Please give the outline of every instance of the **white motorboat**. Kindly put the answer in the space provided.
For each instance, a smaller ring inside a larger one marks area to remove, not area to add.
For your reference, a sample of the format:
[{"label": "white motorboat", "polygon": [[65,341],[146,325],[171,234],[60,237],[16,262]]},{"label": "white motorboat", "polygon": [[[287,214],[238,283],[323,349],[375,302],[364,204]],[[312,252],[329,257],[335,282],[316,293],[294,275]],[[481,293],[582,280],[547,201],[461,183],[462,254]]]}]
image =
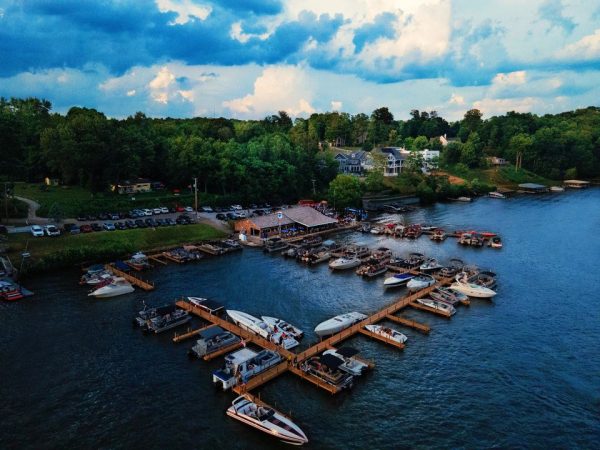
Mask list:
[{"label": "white motorboat", "polygon": [[550,189],[551,192],[564,192],[565,189],[563,187],[557,186],[551,186]]},{"label": "white motorboat", "polygon": [[266,406],[262,406],[249,400],[245,396],[240,396],[233,400],[232,405],[226,411],[227,415],[241,422],[257,429],[263,432],[276,437],[285,443],[296,445],[306,444],[308,440],[304,432],[290,419],[274,409]]},{"label": "white motorboat", "polygon": [[81,277],[80,284],[87,284],[92,286],[100,284],[106,284],[113,279],[113,274],[106,271],[101,271],[103,272],[99,272],[92,274],[86,274]]},{"label": "white motorboat", "polygon": [[331,355],[338,358],[344,362],[338,367],[341,370],[355,376],[359,376],[369,369],[369,365],[355,358],[355,356],[359,353],[358,350],[348,347],[344,347],[337,349],[330,349],[323,352],[323,355]]},{"label": "white motorboat", "polygon": [[505,195],[499,192],[495,191],[493,192],[491,192],[487,195],[491,198],[500,199],[505,199],[506,197]]},{"label": "white motorboat", "polygon": [[449,287],[470,297],[483,298],[491,298],[495,296],[496,292],[491,289],[475,284],[463,281],[457,281]]},{"label": "white motorboat", "polygon": [[89,293],[88,296],[93,296],[97,298],[105,298],[117,296],[130,293],[134,291],[133,287],[126,279],[119,277],[115,277],[110,283],[99,288]]},{"label": "white motorboat", "polygon": [[391,288],[401,286],[409,282],[415,275],[408,273],[403,273],[399,274],[396,274],[391,277],[386,278],[384,281],[384,288]]},{"label": "white motorboat", "polygon": [[443,266],[434,258],[428,258],[419,268],[420,270],[425,272],[429,272],[441,269]]},{"label": "white motorboat", "polygon": [[361,264],[361,260],[357,257],[341,257],[343,258],[338,258],[330,262],[329,265],[330,269],[335,270],[342,270],[351,269],[357,267]]},{"label": "white motorboat", "polygon": [[279,354],[270,350],[263,350],[257,353],[247,348],[244,348],[225,356],[225,366],[222,368],[213,372],[213,384],[221,386],[223,390],[227,390],[241,383],[247,383],[250,378],[263,372],[282,361],[282,357]]},{"label": "white motorboat", "polygon": [[462,302],[468,300],[468,296],[464,294],[445,287],[439,287],[430,292],[431,299],[454,305],[457,303]]},{"label": "white motorboat", "polygon": [[299,345],[298,341],[291,336],[283,332],[276,332],[272,331],[268,324],[254,316],[240,311],[231,310],[227,310],[227,313],[232,320],[240,327],[258,335],[288,350]]},{"label": "white motorboat", "polygon": [[407,284],[408,289],[411,291],[417,291],[426,288],[435,284],[436,280],[432,276],[428,275],[419,275],[411,279]]},{"label": "white motorboat", "polygon": [[349,313],[339,315],[318,324],[314,331],[318,336],[325,336],[334,334],[350,326],[367,318],[367,316],[358,312],[351,312]]},{"label": "white motorboat", "polygon": [[439,301],[434,300],[430,298],[421,298],[417,299],[417,303],[428,307],[437,310],[443,311],[448,313],[451,315],[455,314],[456,310],[452,305]]},{"label": "white motorboat", "polygon": [[365,329],[373,333],[402,344],[407,341],[407,337],[403,334],[398,331],[391,328],[380,325],[366,325]]},{"label": "white motorboat", "polygon": [[272,332],[282,332],[293,337],[293,338],[298,339],[302,338],[303,334],[302,330],[281,319],[276,318],[267,316],[261,316],[262,320],[269,326]]}]

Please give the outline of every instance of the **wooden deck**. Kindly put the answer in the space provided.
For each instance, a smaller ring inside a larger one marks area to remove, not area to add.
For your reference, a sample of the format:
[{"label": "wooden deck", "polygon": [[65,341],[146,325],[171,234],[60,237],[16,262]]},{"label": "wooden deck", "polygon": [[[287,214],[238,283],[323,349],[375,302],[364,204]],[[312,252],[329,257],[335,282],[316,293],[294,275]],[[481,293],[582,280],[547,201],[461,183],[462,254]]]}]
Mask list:
[{"label": "wooden deck", "polygon": [[407,327],[413,328],[424,333],[429,333],[431,329],[428,325],[417,322],[416,321],[393,315],[387,315],[385,318],[396,323],[403,325]]},{"label": "wooden deck", "polygon": [[115,275],[123,278],[133,285],[147,291],[153,290],[155,288],[153,283],[118,269],[112,264],[107,264],[105,267],[107,271],[111,272]]},{"label": "wooden deck", "polygon": [[201,332],[205,330],[216,326],[216,324],[212,324],[202,328],[193,330],[189,330],[189,331],[182,334],[178,334],[176,331],[172,340],[174,343],[178,343],[188,339],[197,335]]}]

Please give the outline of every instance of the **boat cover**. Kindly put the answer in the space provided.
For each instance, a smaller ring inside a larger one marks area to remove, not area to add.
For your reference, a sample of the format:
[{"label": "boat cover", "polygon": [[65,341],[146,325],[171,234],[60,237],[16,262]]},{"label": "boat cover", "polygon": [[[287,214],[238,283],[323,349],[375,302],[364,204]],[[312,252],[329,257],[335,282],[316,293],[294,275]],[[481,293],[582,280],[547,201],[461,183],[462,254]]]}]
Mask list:
[{"label": "boat cover", "polygon": [[344,364],[344,361],[337,357],[333,355],[330,354],[320,355],[320,362],[324,365],[331,369],[337,369],[340,365]]},{"label": "boat cover", "polygon": [[213,300],[208,299],[201,303],[203,307],[211,312],[215,312],[220,310],[224,308],[224,305],[218,302]]},{"label": "boat cover", "polygon": [[353,348],[349,347],[344,347],[337,349],[335,352],[347,358],[354,356],[359,353],[359,351]]},{"label": "boat cover", "polygon": [[114,262],[114,264],[116,268],[124,272],[128,272],[131,270],[130,266],[129,266],[122,261],[118,260]]},{"label": "boat cover", "polygon": [[204,330],[199,333],[201,337],[205,339],[209,339],[225,332],[224,331],[223,329],[217,326],[215,326]]}]

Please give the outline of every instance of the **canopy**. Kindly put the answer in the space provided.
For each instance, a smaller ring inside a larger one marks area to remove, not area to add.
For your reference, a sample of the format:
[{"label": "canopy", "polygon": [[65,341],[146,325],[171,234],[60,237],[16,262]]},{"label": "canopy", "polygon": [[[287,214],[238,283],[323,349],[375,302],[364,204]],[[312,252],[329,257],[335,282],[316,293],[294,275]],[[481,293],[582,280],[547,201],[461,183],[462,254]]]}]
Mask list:
[{"label": "canopy", "polygon": [[336,350],[336,353],[348,358],[354,356],[359,353],[359,351],[353,348],[349,347],[343,347]]},{"label": "canopy", "polygon": [[337,357],[333,355],[330,354],[320,355],[320,362],[324,365],[331,369],[337,369],[340,365],[344,363],[344,361]]}]

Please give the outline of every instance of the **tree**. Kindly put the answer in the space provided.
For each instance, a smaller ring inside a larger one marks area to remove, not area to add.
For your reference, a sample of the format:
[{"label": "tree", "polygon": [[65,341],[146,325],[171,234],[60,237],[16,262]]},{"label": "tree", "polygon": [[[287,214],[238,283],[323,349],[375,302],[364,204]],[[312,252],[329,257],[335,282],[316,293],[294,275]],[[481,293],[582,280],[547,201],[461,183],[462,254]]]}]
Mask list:
[{"label": "tree", "polygon": [[367,175],[365,181],[365,187],[368,192],[380,192],[385,189],[384,178],[383,174],[381,170],[371,170]]},{"label": "tree", "polygon": [[350,175],[339,174],[329,185],[328,196],[330,203],[332,203],[337,210],[342,210],[348,207],[359,207],[360,205],[362,193],[361,184],[358,178]]},{"label": "tree", "polygon": [[483,145],[476,132],[472,132],[469,137],[466,143],[462,145],[461,156],[460,161],[464,164],[471,168],[479,167],[481,165],[483,156]]},{"label": "tree", "polygon": [[56,203],[53,203],[50,208],[48,214],[49,218],[51,218],[56,224],[60,224],[60,223],[65,217],[64,211],[63,210],[60,204]]},{"label": "tree", "polygon": [[416,151],[411,151],[403,166],[403,171],[415,173],[422,173],[422,169],[424,165],[424,162],[422,154]]},{"label": "tree", "polygon": [[577,169],[574,167],[567,169],[564,174],[564,179],[576,179],[577,177]]}]

